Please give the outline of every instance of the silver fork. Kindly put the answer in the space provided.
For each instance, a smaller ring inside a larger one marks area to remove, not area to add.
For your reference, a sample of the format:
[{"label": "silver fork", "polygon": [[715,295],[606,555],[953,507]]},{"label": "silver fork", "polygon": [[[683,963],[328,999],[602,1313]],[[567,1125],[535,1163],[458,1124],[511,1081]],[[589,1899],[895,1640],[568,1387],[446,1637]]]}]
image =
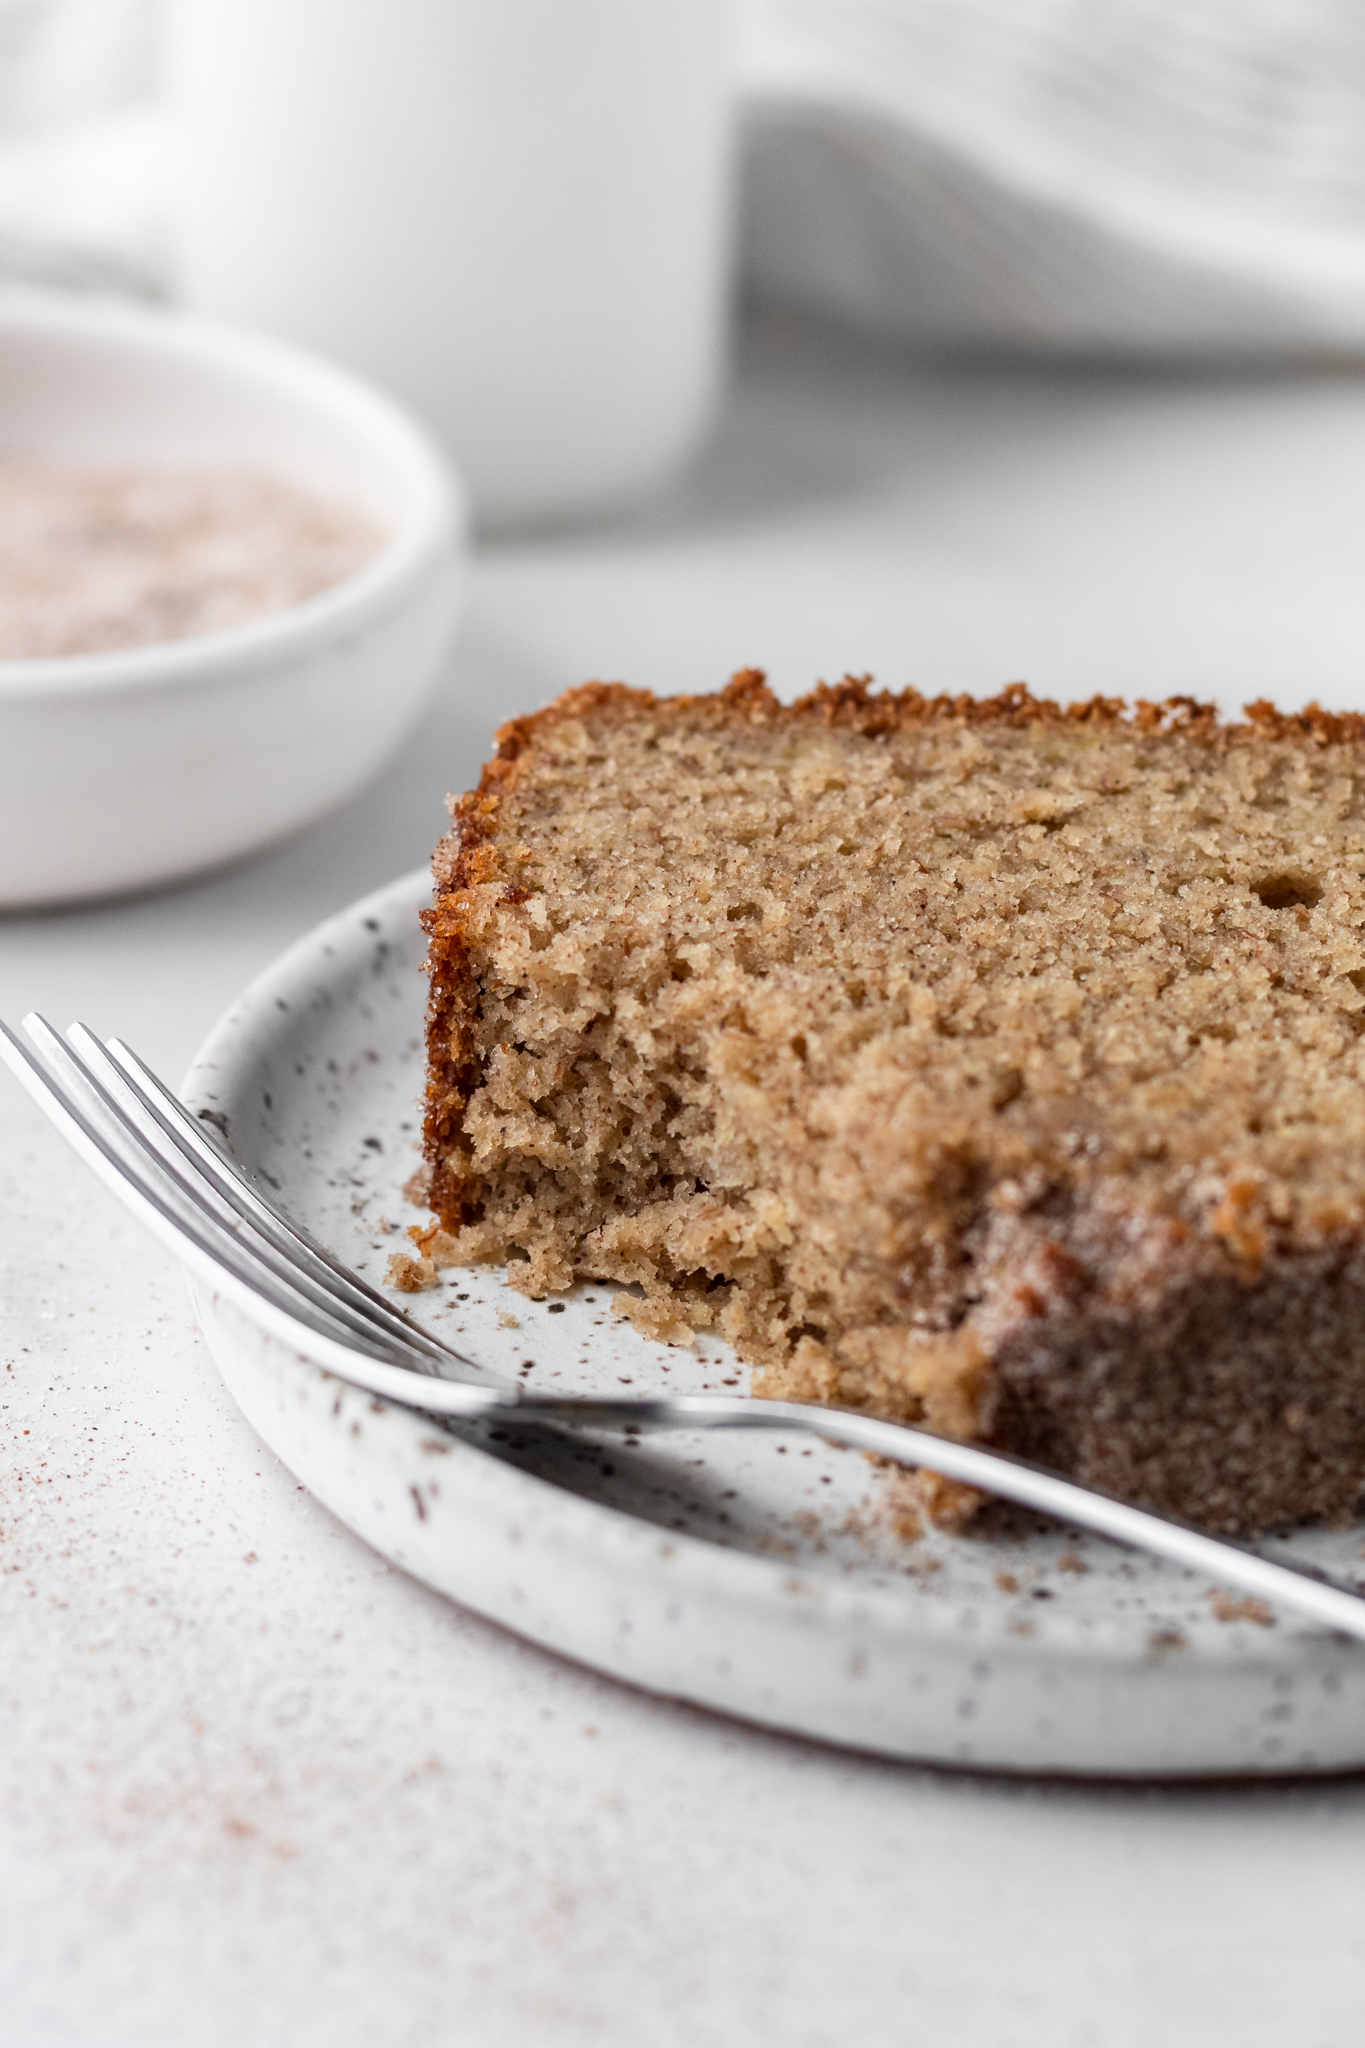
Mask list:
[{"label": "silver fork", "polygon": [[480,1381],[478,1365],[422,1328],[272,1204],[139,1058],[117,1038],[103,1044],[85,1025],[73,1024],[65,1040],[40,1015],[23,1020],[30,1046],[0,1021],[0,1055],[54,1124],[111,1190],[181,1261],[301,1355],[357,1387],[428,1414],[465,1421],[492,1419],[587,1426],[634,1435],[655,1431],[726,1428],[797,1432],[941,1474],[1176,1563],[1365,1641],[1365,1595],[1309,1567],[1266,1557],[1252,1547],[1120,1499],[1013,1456],[856,1411],[711,1393],[633,1399],[541,1395]]}]

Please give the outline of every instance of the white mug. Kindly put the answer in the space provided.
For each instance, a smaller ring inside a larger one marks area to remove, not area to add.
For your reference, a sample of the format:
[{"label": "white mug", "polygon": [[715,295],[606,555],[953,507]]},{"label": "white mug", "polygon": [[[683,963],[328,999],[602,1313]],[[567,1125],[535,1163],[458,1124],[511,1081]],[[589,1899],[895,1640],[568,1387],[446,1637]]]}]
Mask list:
[{"label": "white mug", "polygon": [[727,0],[171,0],[168,74],[176,145],[172,196],[180,295],[194,308],[259,325],[329,353],[378,380],[424,415],[457,458],[484,522],[520,522],[587,510],[639,495],[680,464],[709,423],[723,373],[733,180]]}]

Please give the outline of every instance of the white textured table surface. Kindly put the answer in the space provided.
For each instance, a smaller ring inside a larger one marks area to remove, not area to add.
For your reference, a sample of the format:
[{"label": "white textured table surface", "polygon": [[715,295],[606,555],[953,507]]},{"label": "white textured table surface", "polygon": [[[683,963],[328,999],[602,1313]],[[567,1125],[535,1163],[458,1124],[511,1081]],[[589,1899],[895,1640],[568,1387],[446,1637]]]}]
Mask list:
[{"label": "white textured table surface", "polygon": [[[1185,2042],[1339,2048],[1365,2025],[1365,1783],[1200,1789],[1053,1786],[950,1777],[822,1751],[621,1690],[445,1605],[378,1561],[313,1503],[253,1437],[218,1384],[175,1273],[0,1080],[0,2045],[301,2044],[923,2044],[963,2048],[1154,2048]],[[1203,384],[921,372],[772,330],[752,349],[719,445],[687,488],[631,526],[489,550],[478,567],[471,623],[432,727],[347,815],[232,873],[126,904],[0,922],[0,1014],[36,1007],[122,1033],[174,1078],[244,980],[316,919],[424,857],[441,824],[441,793],[473,775],[494,722],[594,673],[665,687],[711,687],[740,662],[767,662],[784,693],[847,667],[890,681],[982,689],[1021,674],[1054,693],[1188,689],[1365,704],[1365,596],[1360,576],[1365,389],[1345,382]]]}]

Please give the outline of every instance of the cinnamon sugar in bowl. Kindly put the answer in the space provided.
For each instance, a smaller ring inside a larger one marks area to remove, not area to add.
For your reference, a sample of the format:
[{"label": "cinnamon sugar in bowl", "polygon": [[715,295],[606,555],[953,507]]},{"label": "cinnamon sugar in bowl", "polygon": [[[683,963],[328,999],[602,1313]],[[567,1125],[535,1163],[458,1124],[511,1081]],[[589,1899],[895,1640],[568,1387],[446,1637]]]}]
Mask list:
[{"label": "cinnamon sugar in bowl", "polygon": [[113,893],[209,867],[285,835],[340,804],[381,767],[420,715],[452,642],[463,576],[461,494],[439,454],[402,410],[362,381],[288,346],[170,313],[15,292],[0,295],[0,906],[17,907]]},{"label": "cinnamon sugar in bowl", "polygon": [[225,469],[94,468],[0,455],[0,661],[102,653],[227,631],[292,608],[334,587],[375,559],[387,536],[377,519],[354,506],[265,474]]}]

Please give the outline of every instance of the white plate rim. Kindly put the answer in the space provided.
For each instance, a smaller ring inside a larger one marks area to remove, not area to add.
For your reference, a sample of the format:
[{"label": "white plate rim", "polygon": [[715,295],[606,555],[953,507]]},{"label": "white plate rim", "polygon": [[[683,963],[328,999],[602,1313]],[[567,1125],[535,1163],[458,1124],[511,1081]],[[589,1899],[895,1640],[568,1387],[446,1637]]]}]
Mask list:
[{"label": "white plate rim", "polygon": [[[462,1582],[457,1588],[425,1542],[378,1533],[362,1512],[337,1505],[336,1488],[314,1469],[304,1481],[368,1541],[418,1577],[550,1647],[636,1683],[802,1734],[921,1760],[1066,1774],[1175,1775],[1340,1770],[1365,1766],[1365,1724],[1356,1743],[1336,1741],[1314,1762],[1272,1762],[1209,1740],[1208,1726],[1149,1744],[1134,1737],[1132,1711],[1152,1680],[1168,1693],[1175,1668],[1189,1675],[1189,1695],[1227,1695],[1223,1707],[1241,1723],[1247,1687],[1275,1692],[1288,1669],[1365,1696],[1365,1651],[1322,1632],[1300,1630],[1288,1638],[1236,1623],[1199,1640],[1197,1658],[1135,1657],[1130,1624],[1100,1625],[1049,1612],[1024,1636],[1006,1606],[983,1606],[965,1630],[960,1611],[916,1602],[898,1585],[854,1582],[733,1549],[686,1532],[670,1533],[458,1443],[449,1453],[457,1470],[479,1473],[478,1490],[486,1513],[556,1526],[540,1545],[578,1560],[587,1598],[609,1599],[614,1576],[650,1565],[671,1599],[724,1607],[765,1622],[786,1611],[795,1638],[896,1643],[935,1664],[958,1662],[1046,1690],[1065,1683],[1093,1696],[1078,1718],[1089,1723],[1102,1704],[1111,1726],[1060,1739],[928,1740],[921,1731],[910,1744],[891,1727],[881,1735],[843,1700],[798,1699],[789,1673],[782,1696],[766,1705],[705,1673],[652,1672],[579,1627],[553,1628]],[[312,989],[397,917],[411,919],[430,898],[430,876],[420,868],[384,886],[311,930],[254,979],[215,1026],[193,1062],[181,1095],[194,1108],[221,1105],[286,1005],[293,1015]],[[205,1286],[190,1282],[207,1339],[239,1403],[265,1439],[296,1472],[310,1459],[281,1420],[291,1401],[317,1412],[340,1397],[349,1418],[353,1403],[322,1369],[256,1331]],[[415,1458],[431,1423],[368,1395],[354,1397],[387,1421]]]}]

